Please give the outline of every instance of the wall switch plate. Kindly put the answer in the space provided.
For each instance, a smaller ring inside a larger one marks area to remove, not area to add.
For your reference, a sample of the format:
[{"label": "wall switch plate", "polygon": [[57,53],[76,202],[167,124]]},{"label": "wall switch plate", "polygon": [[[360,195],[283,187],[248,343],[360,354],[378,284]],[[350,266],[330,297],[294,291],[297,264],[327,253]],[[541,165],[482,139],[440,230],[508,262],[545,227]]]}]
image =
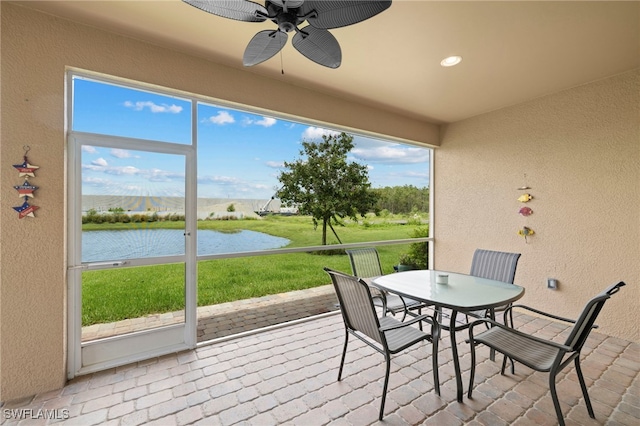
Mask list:
[{"label": "wall switch plate", "polygon": [[558,286],[557,280],[552,278],[548,278],[547,281],[547,288],[555,290],[557,289],[557,284]]}]

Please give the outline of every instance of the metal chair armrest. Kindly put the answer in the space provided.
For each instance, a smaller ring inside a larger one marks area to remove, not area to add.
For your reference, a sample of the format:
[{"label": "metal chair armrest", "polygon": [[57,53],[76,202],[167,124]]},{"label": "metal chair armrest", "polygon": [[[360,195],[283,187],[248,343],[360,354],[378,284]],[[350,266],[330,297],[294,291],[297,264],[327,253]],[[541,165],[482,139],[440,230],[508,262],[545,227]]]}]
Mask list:
[{"label": "metal chair armrest", "polygon": [[381,303],[386,304],[386,297],[383,295],[372,295],[372,300],[380,299]]},{"label": "metal chair armrest", "polygon": [[537,337],[530,334],[525,333],[513,328],[503,325],[496,321],[489,319],[480,319],[471,323],[469,327],[469,337],[468,342],[473,343],[474,340],[473,335],[473,330],[477,325],[488,323],[492,325],[500,328],[514,334],[533,341],[549,346],[554,347],[560,350],[567,352],[572,352],[574,349],[566,345],[553,341]]},{"label": "metal chair armrest", "polygon": [[[570,323],[574,324],[576,321],[572,319],[562,317],[542,311],[525,305],[514,305],[504,310],[505,314],[514,308],[520,308],[534,312],[541,315],[561,321]],[[590,328],[595,329],[599,327],[599,326],[595,324]]]}]

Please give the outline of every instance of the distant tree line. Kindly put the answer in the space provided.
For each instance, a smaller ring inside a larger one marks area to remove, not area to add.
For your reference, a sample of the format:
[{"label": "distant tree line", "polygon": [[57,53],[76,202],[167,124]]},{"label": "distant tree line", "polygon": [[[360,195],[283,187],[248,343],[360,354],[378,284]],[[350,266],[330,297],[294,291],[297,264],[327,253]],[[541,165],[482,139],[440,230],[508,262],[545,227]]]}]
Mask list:
[{"label": "distant tree line", "polygon": [[94,223],[98,224],[105,223],[139,223],[165,221],[184,221],[185,217],[184,214],[175,214],[159,215],[155,212],[150,214],[142,213],[128,214],[121,208],[110,208],[107,213],[100,213],[95,209],[88,210],[87,213],[82,216],[82,223]]},{"label": "distant tree line", "polygon": [[428,213],[429,209],[429,187],[419,188],[412,185],[377,188],[372,188],[371,191],[375,193],[377,197],[377,202],[375,208],[376,214],[385,210],[393,214]]}]

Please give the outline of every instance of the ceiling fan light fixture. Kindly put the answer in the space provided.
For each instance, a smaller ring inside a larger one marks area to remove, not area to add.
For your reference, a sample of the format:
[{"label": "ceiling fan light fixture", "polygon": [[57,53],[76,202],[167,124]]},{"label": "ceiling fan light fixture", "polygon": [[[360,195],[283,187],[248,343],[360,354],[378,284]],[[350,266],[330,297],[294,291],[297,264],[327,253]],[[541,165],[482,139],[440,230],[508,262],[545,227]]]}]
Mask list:
[{"label": "ceiling fan light fixture", "polygon": [[460,56],[450,56],[440,61],[441,66],[446,67],[450,67],[454,66],[458,64],[462,61],[462,57]]}]

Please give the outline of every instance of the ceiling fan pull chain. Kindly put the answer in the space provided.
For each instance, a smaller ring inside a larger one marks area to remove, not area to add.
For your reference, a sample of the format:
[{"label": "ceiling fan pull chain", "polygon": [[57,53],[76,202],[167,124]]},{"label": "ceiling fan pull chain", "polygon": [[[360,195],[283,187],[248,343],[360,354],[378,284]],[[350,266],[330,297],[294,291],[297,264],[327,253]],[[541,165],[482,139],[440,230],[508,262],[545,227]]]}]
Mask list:
[{"label": "ceiling fan pull chain", "polygon": [[279,53],[280,53],[281,65],[281,74],[283,75],[285,74],[284,72],[283,61],[282,48]]}]

